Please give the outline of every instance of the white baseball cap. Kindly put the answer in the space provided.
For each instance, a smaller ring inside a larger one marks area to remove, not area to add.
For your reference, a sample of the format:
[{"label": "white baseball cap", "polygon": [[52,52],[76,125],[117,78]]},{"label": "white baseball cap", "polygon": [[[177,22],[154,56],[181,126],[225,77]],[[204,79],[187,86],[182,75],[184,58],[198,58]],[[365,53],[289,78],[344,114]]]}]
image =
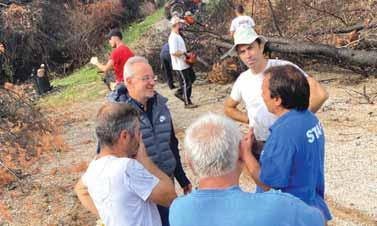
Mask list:
[{"label": "white baseball cap", "polygon": [[235,33],[234,36],[234,44],[230,51],[229,50],[229,54],[233,56],[237,55],[237,45],[244,44],[252,44],[255,40],[259,38],[263,44],[267,42],[267,39],[263,36],[257,34],[254,29],[250,28],[238,28]]},{"label": "white baseball cap", "polygon": [[173,26],[178,23],[185,23],[185,20],[181,19],[177,16],[173,16],[170,21],[171,26]]}]

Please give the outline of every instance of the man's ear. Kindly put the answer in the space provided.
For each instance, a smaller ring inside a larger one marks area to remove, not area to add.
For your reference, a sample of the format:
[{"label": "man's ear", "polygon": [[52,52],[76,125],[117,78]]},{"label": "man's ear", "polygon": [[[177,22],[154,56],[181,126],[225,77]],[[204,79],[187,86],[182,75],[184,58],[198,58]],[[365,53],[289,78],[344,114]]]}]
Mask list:
[{"label": "man's ear", "polygon": [[282,105],[282,101],[281,97],[274,97],[273,99],[276,106],[281,106]]},{"label": "man's ear", "polygon": [[119,141],[126,142],[128,142],[128,140],[130,136],[130,135],[126,130],[122,130],[120,133],[119,137]]},{"label": "man's ear", "polygon": [[124,82],[127,88],[128,87],[131,85],[132,85],[133,81],[132,82],[132,77],[126,77],[128,78],[124,78]]}]

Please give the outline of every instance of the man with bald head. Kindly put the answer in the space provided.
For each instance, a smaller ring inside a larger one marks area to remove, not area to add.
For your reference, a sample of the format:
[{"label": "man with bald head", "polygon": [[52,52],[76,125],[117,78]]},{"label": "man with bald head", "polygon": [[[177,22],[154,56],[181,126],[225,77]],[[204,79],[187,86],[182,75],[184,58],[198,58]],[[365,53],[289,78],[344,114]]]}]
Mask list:
[{"label": "man with bald head", "polygon": [[213,114],[209,114],[200,118],[187,129],[184,147],[191,170],[198,176],[198,187],[189,194],[176,198],[171,206],[169,219],[172,226],[208,226],[212,225],[221,226],[227,226],[231,225],[244,226],[256,225],[261,226],[289,225],[302,226],[314,225],[319,226],[324,225],[324,220],[319,210],[308,206],[303,202],[292,195],[273,190],[265,193],[256,194],[242,191],[239,185],[239,181],[242,167],[245,163],[245,159],[251,158],[250,146],[246,143],[246,139],[241,140],[242,136],[237,124],[233,121],[225,117]]}]

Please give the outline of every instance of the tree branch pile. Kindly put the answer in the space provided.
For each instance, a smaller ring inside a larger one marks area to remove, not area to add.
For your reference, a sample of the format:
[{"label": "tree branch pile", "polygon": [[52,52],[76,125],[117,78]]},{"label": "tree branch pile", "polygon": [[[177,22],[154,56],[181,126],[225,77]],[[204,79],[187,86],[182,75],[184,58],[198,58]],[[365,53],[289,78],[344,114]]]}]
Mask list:
[{"label": "tree branch pile", "polygon": [[52,122],[45,118],[29,97],[32,88],[27,85],[19,86],[15,86],[6,82],[4,88],[0,88],[0,164],[0,186],[7,184],[24,177],[34,162],[39,158],[42,153],[47,152],[60,151],[65,148],[62,139],[54,133],[54,126]]}]

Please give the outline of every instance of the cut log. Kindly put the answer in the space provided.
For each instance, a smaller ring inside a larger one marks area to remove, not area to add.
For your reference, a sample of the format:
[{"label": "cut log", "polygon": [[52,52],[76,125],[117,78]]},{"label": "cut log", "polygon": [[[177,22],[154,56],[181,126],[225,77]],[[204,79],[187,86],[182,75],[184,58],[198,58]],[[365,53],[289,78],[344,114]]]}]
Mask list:
[{"label": "cut log", "polygon": [[377,68],[377,51],[354,50],[349,48],[337,48],[332,46],[321,44],[312,44],[314,43],[296,41],[279,38],[268,38],[269,41],[266,46],[266,50],[271,52],[288,53],[296,54],[301,55],[309,55],[314,58],[321,57],[330,57],[335,64],[341,65],[345,65],[349,64],[354,66],[365,67],[372,67]]},{"label": "cut log", "polygon": [[[307,42],[289,40],[281,38],[266,38],[269,40],[266,46],[266,51],[271,52],[285,53],[289,54],[309,56],[314,59],[330,59],[333,64],[344,66],[355,66],[365,68],[370,68],[375,71],[377,67],[377,51],[354,50],[349,48],[337,48],[332,46],[321,44],[315,44]],[[220,47],[227,48],[231,48],[232,44],[222,41],[214,40],[213,43]],[[228,51],[222,58],[230,54]]]}]

